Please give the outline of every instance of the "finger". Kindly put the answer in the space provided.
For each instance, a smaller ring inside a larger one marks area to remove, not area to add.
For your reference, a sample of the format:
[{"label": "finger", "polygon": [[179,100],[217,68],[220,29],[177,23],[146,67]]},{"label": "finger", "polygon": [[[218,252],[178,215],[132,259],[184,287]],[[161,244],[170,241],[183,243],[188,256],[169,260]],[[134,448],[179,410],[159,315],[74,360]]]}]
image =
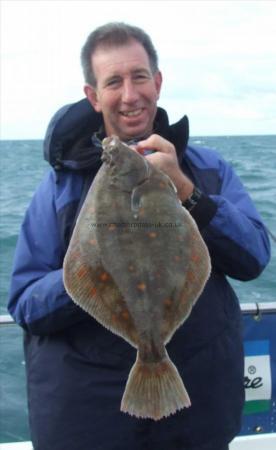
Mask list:
[{"label": "finger", "polygon": [[138,148],[138,145],[136,144],[131,144],[127,146],[129,147],[129,148],[137,152],[143,156],[145,156],[155,152],[155,150],[154,149],[144,148]]},{"label": "finger", "polygon": [[162,153],[171,153],[175,151],[173,144],[162,137],[156,134],[154,134],[145,140],[141,141],[139,141],[137,145],[138,149],[149,149],[161,152]]}]

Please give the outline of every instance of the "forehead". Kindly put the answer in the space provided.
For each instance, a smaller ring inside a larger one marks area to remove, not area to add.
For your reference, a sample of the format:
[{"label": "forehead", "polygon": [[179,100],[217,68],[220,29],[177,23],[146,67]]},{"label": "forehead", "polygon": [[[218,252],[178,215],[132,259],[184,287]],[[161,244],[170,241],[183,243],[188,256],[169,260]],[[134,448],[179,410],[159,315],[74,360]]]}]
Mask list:
[{"label": "forehead", "polygon": [[139,69],[145,69],[150,71],[150,63],[148,55],[142,44],[134,40],[132,40],[123,45],[115,46],[104,46],[102,45],[97,48],[91,58],[91,63],[93,67],[96,77],[103,77],[109,76],[113,73],[121,73],[125,71],[131,71]]}]

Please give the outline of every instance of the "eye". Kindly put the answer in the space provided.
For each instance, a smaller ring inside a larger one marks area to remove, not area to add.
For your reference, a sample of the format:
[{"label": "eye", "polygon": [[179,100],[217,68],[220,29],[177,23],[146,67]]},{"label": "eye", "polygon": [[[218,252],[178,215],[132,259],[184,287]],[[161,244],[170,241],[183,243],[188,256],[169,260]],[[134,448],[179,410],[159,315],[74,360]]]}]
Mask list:
[{"label": "eye", "polygon": [[135,74],[135,78],[140,79],[142,79],[147,78],[145,74],[137,74],[136,76]]},{"label": "eye", "polygon": [[106,87],[115,87],[120,84],[121,80],[120,78],[113,78],[111,79],[106,81]]},{"label": "eye", "polygon": [[134,73],[132,78],[134,82],[139,83],[144,83],[149,80],[151,79],[151,77],[149,73],[142,71],[144,72],[140,72]]}]

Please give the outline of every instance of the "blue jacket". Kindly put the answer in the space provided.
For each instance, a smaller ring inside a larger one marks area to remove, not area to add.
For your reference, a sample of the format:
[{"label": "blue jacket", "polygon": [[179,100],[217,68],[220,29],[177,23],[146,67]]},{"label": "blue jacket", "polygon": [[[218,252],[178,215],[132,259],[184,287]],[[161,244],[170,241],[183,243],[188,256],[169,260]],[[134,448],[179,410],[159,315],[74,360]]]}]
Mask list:
[{"label": "blue jacket", "polygon": [[243,185],[231,167],[213,150],[188,146],[188,121],[186,117],[170,127],[164,110],[158,109],[155,125],[156,131],[174,143],[182,169],[205,194],[192,212],[208,247],[212,262],[212,273],[201,296],[188,319],[177,331],[167,346],[168,353],[180,372],[191,399],[192,406],[158,422],[136,419],[120,412],[120,403],[129,371],[135,359],[136,351],[124,340],[108,331],[73,303],[66,293],[62,282],[62,263],[79,210],[89,187],[101,163],[99,147],[90,137],[102,125],[102,117],[94,112],[85,99],[75,104],[64,107],[53,118],[48,128],[44,145],[45,156],[52,166],[35,193],[23,222],[16,249],[8,309],[16,321],[25,331],[25,350],[31,436],[35,450],[174,450],[178,449],[213,450],[229,441],[239,432],[244,395],[243,386],[243,361],[240,308],[236,297],[225,276],[247,281],[257,277],[268,263],[270,255],[269,240],[263,223]]}]

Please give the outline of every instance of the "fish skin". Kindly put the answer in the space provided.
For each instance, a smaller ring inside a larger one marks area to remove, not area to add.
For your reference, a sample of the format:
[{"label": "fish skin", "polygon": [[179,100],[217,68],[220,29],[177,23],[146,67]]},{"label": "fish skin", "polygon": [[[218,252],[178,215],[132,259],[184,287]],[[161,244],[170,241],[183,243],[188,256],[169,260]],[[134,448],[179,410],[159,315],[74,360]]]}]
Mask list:
[{"label": "fish skin", "polygon": [[137,417],[158,420],[192,404],[179,374],[168,355],[165,347],[178,327],[187,319],[194,304],[200,295],[210,274],[210,260],[207,248],[192,217],[179,201],[174,185],[168,176],[153,166],[148,160],[113,136],[103,140],[103,163],[92,184],[78,218],[64,261],[64,282],[66,290],[75,302],[111,331],[121,336],[138,350],[136,362],[130,372],[121,405],[121,410]]}]

